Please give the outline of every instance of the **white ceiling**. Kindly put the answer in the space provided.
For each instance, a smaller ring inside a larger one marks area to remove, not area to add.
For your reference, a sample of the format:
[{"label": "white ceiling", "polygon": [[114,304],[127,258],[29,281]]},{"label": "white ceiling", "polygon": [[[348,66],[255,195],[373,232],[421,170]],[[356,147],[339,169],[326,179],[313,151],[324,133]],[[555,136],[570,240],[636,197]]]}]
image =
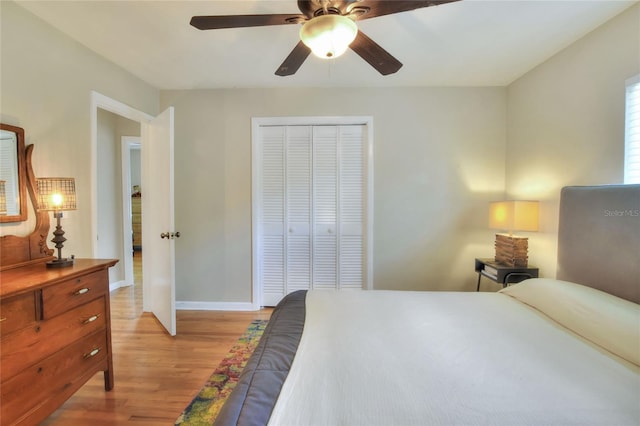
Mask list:
[{"label": "white ceiling", "polygon": [[600,0],[467,0],[358,22],[359,28],[404,64],[398,73],[383,77],[352,51],[334,60],[319,59],[311,55],[294,76],[278,77],[274,72],[297,43],[299,26],[295,25],[201,31],[188,25],[193,15],[299,13],[295,0],[119,1],[48,1],[17,0],[18,4],[81,43],[159,89],[189,89],[251,87],[319,87],[464,86],[502,86],[510,83],[532,68],[638,1]]}]

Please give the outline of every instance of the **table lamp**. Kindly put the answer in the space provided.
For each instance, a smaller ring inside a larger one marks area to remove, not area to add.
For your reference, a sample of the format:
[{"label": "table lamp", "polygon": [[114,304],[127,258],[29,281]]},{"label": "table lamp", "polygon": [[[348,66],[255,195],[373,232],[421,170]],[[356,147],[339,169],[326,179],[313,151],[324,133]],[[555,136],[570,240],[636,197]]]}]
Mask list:
[{"label": "table lamp", "polygon": [[62,258],[61,251],[66,240],[61,225],[61,220],[64,211],[76,210],[76,201],[75,182],[74,178],[37,178],[38,202],[37,210],[44,211],[53,211],[57,222],[56,228],[53,233],[55,237],[50,241],[54,243],[58,253],[57,258],[47,262],[47,267],[57,268],[69,266],[73,265],[74,259]]},{"label": "table lamp", "polygon": [[499,201],[490,203],[489,220],[489,228],[507,231],[509,234],[496,234],[495,247],[495,261],[501,264],[513,267],[527,267],[528,263],[528,237],[513,236],[513,231],[523,231],[534,232],[538,230],[539,214],[539,205],[538,201]]}]

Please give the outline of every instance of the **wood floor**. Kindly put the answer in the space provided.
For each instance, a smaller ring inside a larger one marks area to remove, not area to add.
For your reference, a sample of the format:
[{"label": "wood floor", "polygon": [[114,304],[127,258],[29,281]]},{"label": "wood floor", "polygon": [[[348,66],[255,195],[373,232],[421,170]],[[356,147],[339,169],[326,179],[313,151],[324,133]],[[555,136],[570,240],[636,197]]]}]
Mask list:
[{"label": "wood floor", "polygon": [[45,421],[43,425],[87,426],[116,425],[134,423],[138,425],[172,425],[185,407],[197,393],[219,363],[253,319],[269,319],[271,309],[249,312],[177,311],[177,336],[170,337],[151,314],[142,312],[140,253],[136,253],[134,258],[136,286],[117,289],[111,293],[111,314],[115,385],[113,391],[105,392],[102,372],[97,374],[58,410]]}]

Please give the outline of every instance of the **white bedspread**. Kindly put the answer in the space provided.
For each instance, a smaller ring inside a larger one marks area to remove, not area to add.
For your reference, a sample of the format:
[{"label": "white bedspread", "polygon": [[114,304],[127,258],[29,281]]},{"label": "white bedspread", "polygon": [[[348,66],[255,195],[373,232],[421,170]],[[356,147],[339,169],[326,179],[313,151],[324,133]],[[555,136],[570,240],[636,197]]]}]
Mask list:
[{"label": "white bedspread", "polygon": [[570,332],[537,311],[504,294],[478,293],[360,291],[356,292],[310,291],[307,295],[307,311],[304,332],[290,372],[271,417],[269,425],[633,425],[640,426],[640,376],[638,367],[617,357]]}]

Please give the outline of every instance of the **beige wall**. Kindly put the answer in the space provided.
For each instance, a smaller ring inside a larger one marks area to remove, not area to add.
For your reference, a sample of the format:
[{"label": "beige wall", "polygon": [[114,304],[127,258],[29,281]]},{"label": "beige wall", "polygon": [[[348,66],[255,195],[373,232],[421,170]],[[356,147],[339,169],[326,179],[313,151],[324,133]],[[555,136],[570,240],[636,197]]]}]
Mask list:
[{"label": "beige wall", "polygon": [[506,115],[506,90],[502,88],[319,89],[265,89],[190,91],[162,91],[161,108],[171,105],[176,107],[176,228],[182,233],[177,243],[177,301],[251,301],[251,118],[275,116],[372,116],[374,121],[374,288],[381,289],[423,290],[469,290],[475,287],[473,257],[491,254],[493,240],[487,228],[487,202],[503,194]]},{"label": "beige wall", "polygon": [[[76,178],[78,210],[65,213],[63,226],[68,239],[62,254],[91,257],[91,159],[90,94],[93,90],[154,115],[158,111],[159,91],[64,35],[12,2],[1,1],[0,29],[0,120],[5,123],[25,128],[26,144],[34,144],[34,171],[37,176],[68,176]],[[3,224],[0,228],[1,235],[26,233],[33,225],[14,226]]]},{"label": "beige wall", "polygon": [[538,199],[542,201],[541,233],[530,235],[530,261],[538,265],[544,276],[555,277],[558,206],[560,188],[566,185],[618,184],[623,182],[624,158],[624,120],[625,80],[640,72],[640,5],[636,5],[529,72],[508,87],[508,137],[506,170],[507,194],[514,199]]}]

